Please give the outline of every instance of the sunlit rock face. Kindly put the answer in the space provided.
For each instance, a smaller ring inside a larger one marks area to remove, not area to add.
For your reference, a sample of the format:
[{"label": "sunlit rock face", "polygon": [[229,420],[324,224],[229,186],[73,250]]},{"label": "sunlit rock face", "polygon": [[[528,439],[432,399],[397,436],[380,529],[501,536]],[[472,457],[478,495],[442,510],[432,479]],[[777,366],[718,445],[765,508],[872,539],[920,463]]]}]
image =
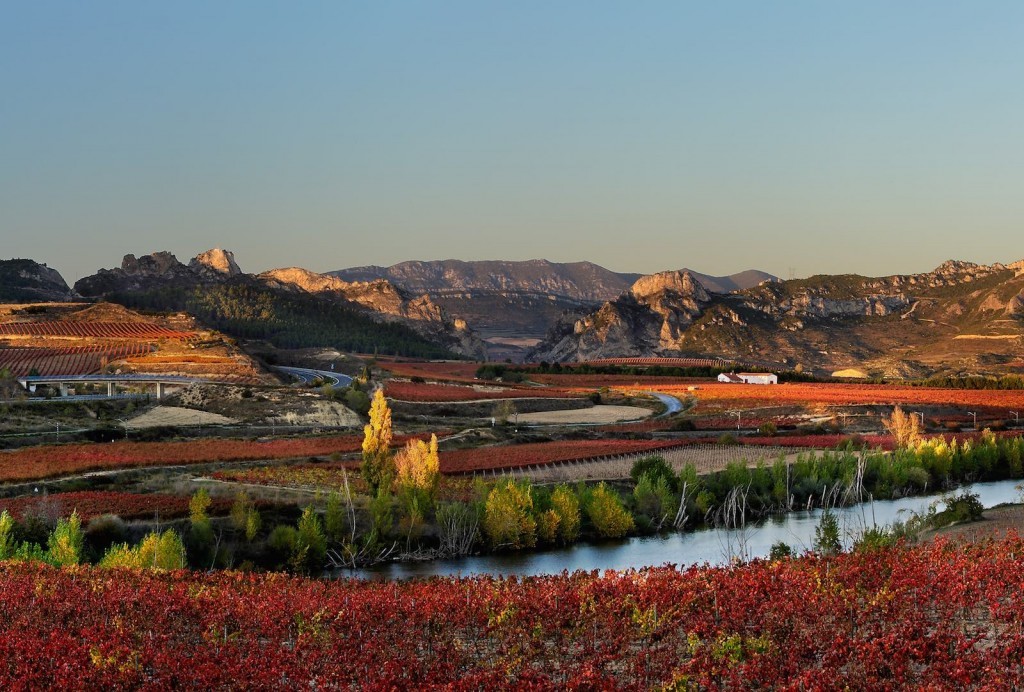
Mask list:
[{"label": "sunlit rock face", "polygon": [[198,255],[189,262],[190,268],[201,273],[211,273],[229,276],[236,276],[242,274],[242,271],[236,262],[233,252],[219,248],[214,248]]}]

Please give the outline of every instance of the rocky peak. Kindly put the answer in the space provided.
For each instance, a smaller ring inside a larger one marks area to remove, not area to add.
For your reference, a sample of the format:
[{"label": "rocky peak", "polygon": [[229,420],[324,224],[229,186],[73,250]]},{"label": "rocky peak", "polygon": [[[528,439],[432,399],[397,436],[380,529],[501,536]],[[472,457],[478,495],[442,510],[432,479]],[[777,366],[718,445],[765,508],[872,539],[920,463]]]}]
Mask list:
[{"label": "rocky peak", "polygon": [[0,260],[0,299],[14,301],[62,301],[75,297],[59,272],[47,266],[28,259],[12,259],[10,260]]},{"label": "rocky peak", "polygon": [[191,260],[188,266],[195,271],[205,274],[211,273],[226,276],[236,276],[243,273],[236,262],[232,252],[219,248],[214,248],[198,255]]},{"label": "rocky peak", "polygon": [[689,297],[699,302],[706,302],[711,298],[702,284],[687,270],[668,271],[642,277],[633,284],[629,291],[638,301],[644,301],[658,294],[668,292],[674,293],[680,296]]},{"label": "rocky peak", "polygon": [[121,269],[125,274],[133,276],[161,277],[176,273],[184,267],[173,254],[167,251],[160,251],[137,258],[134,254],[126,254],[122,260]]}]

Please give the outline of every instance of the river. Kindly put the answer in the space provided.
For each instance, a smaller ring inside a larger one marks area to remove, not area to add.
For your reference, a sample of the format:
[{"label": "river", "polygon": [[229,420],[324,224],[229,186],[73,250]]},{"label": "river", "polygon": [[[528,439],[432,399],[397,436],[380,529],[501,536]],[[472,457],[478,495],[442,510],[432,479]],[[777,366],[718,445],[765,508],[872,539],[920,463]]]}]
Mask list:
[{"label": "river", "polygon": [[[404,579],[413,577],[490,575],[517,576],[557,574],[565,570],[617,570],[665,565],[724,564],[742,548],[748,558],[767,557],[772,545],[780,541],[788,543],[798,554],[812,545],[821,510],[793,512],[771,518],[757,525],[750,525],[742,532],[711,528],[688,532],[597,543],[581,543],[565,548],[541,551],[474,556],[460,559],[405,563],[390,563],[366,570],[340,572],[337,576],[355,576],[371,579]],[[868,503],[836,510],[846,547],[865,524],[882,526],[906,517],[910,511],[925,512],[930,504],[940,498],[942,494]],[[970,484],[962,488],[978,494],[985,508],[1021,501],[1016,480]]]}]

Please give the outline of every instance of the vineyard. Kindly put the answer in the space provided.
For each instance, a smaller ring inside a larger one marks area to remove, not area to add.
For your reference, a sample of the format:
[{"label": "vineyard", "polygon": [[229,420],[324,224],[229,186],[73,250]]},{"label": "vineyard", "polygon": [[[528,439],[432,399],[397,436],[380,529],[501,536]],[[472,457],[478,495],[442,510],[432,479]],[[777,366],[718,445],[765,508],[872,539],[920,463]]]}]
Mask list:
[{"label": "vineyard", "polygon": [[[152,518],[156,516],[166,519],[188,516],[190,496],[155,493],[142,494],[114,491],[76,491],[44,496],[34,495],[22,497],[0,499],[0,510],[6,510],[19,520],[28,515],[44,516],[50,518],[67,517],[75,510],[83,521],[99,516],[110,514],[126,519]],[[224,498],[212,499],[209,511],[213,514],[224,514],[230,509],[231,501]]]},{"label": "vineyard", "polygon": [[528,387],[463,386],[451,384],[435,384],[390,380],[385,387],[385,395],[390,399],[409,402],[436,402],[440,403],[463,402],[492,399],[529,398],[563,398],[575,396],[571,390],[550,388]]},{"label": "vineyard", "polygon": [[95,470],[153,466],[267,459],[281,459],[355,452],[361,450],[362,438],[357,436],[339,436],[258,441],[212,439],[181,442],[114,442],[107,444],[80,444],[33,447],[0,453],[0,481],[21,481],[47,478]]},{"label": "vineyard", "polygon": [[713,367],[726,367],[730,365],[729,361],[707,358],[656,358],[628,357],[626,358],[613,358],[585,361],[580,365],[587,365],[595,367],[613,366],[636,367],[650,367],[655,366],[681,368]]},{"label": "vineyard", "polygon": [[151,352],[152,346],[144,342],[124,343],[126,344],[84,346],[59,348],[25,347],[0,348],[0,369],[6,368],[15,376],[25,376],[34,371],[43,376],[60,375],[85,375],[99,373],[108,362],[131,358],[139,358]]},{"label": "vineyard", "polygon": [[421,377],[429,379],[469,382],[474,382],[479,365],[475,363],[442,361],[438,362],[415,361],[409,362],[380,360],[379,366],[397,377]]},{"label": "vineyard", "polygon": [[637,572],[585,572],[518,579],[483,577],[386,582],[309,580],[274,574],[120,571],[83,567],[62,570],[37,564],[8,563],[0,567],[1,685],[5,688],[125,689],[130,688],[323,688],[410,689],[444,685],[450,689],[646,689],[662,687],[709,689],[1014,689],[1024,684],[1024,591],[1020,590],[1024,543],[1013,534],[1006,539],[975,544],[940,543],[839,555],[756,562],[733,567],[656,568]]},{"label": "vineyard", "polygon": [[567,440],[560,441],[503,446],[493,446],[444,452],[441,456],[441,473],[454,474],[507,470],[531,466],[537,466],[558,462],[591,459],[660,450],[680,445],[679,441],[647,440]]},{"label": "vineyard", "polygon": [[49,322],[17,322],[0,324],[0,337],[54,337],[77,338],[122,339],[189,339],[194,337],[195,333],[172,330],[156,324],[144,322],[120,322],[53,321]]},{"label": "vineyard", "polygon": [[[676,472],[691,464],[699,474],[717,473],[725,469],[731,462],[742,461],[750,466],[762,462],[768,464],[781,457],[791,462],[796,453],[792,448],[764,445],[727,446],[710,443],[698,443],[674,448],[658,450],[657,455],[665,459]],[[525,477],[540,483],[548,483],[629,479],[634,463],[645,456],[649,456],[650,452],[633,452],[615,456],[567,461],[558,461],[542,466],[537,466],[501,472],[516,477]]]},{"label": "vineyard", "polygon": [[701,385],[698,391],[690,392],[686,386],[653,386],[656,390],[675,395],[696,394],[701,410],[716,405],[720,408],[751,408],[760,406],[789,404],[804,405],[857,406],[864,405],[891,406],[895,404],[923,406],[941,406],[1017,410],[1024,405],[1024,390],[979,390],[912,387],[893,385],[862,385],[830,383],[790,383],[773,386],[709,383]]}]

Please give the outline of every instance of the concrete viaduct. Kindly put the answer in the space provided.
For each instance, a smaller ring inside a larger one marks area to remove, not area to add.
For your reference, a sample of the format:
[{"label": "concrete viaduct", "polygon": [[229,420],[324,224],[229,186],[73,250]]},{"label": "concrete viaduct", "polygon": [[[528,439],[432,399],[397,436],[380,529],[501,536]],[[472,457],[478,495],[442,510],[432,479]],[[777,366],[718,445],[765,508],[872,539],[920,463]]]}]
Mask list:
[{"label": "concrete viaduct", "polygon": [[38,385],[56,386],[62,397],[69,396],[69,385],[80,384],[107,384],[107,396],[114,397],[118,386],[149,385],[155,385],[156,391],[156,399],[162,399],[166,386],[185,386],[206,381],[201,379],[178,376],[140,375],[126,374],[128,375],[64,375],[42,376],[26,376],[17,378],[18,383],[28,391],[35,392]]}]

